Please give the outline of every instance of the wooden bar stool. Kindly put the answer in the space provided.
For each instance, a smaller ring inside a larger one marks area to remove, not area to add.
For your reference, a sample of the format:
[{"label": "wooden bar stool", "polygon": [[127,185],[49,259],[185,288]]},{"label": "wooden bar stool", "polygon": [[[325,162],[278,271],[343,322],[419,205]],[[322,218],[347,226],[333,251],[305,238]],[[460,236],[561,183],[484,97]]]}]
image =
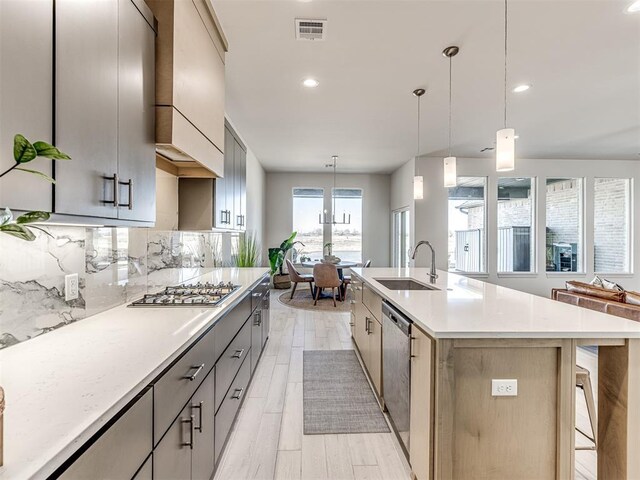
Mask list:
[{"label": "wooden bar stool", "polygon": [[597,450],[597,431],[596,412],[597,412],[594,399],[592,384],[590,378],[590,372],[586,369],[580,366],[576,366],[576,386],[582,390],[586,401],[587,409],[592,431],[592,436],[589,435],[577,426],[576,425],[576,430],[593,442],[593,446],[583,447],[576,447],[576,450]]}]

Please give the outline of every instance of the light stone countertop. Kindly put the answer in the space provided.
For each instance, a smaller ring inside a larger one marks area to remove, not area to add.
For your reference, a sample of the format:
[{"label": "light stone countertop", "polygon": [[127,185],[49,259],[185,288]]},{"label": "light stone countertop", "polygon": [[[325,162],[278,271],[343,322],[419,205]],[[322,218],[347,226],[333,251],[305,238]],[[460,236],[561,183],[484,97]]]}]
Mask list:
[{"label": "light stone countertop", "polygon": [[640,338],[640,323],[618,317],[555,301],[549,299],[439,270],[436,285],[437,291],[392,291],[380,284],[376,279],[397,278],[412,278],[428,285],[429,268],[352,268],[352,273],[363,280],[371,289],[395,306],[423,330],[434,338],[591,338],[599,339],[610,338]]},{"label": "light stone countertop", "polygon": [[202,333],[212,325],[267,273],[267,268],[220,268],[188,281],[231,282],[242,286],[218,307],[208,308],[164,307],[137,308],[117,307],[0,351],[0,384],[5,389],[6,407],[4,418],[4,466],[0,468],[0,479],[46,478],[189,346]]}]

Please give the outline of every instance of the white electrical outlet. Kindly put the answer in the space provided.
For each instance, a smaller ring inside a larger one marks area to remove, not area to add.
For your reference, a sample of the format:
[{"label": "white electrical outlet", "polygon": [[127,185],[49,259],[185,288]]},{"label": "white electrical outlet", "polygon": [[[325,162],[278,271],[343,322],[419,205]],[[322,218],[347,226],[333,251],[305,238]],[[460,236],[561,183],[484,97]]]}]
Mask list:
[{"label": "white electrical outlet", "polygon": [[70,274],[65,276],[65,301],[73,300],[78,298],[79,294],[79,284],[78,273],[73,273],[75,274]]},{"label": "white electrical outlet", "polygon": [[518,396],[518,383],[517,379],[492,379],[492,396]]}]

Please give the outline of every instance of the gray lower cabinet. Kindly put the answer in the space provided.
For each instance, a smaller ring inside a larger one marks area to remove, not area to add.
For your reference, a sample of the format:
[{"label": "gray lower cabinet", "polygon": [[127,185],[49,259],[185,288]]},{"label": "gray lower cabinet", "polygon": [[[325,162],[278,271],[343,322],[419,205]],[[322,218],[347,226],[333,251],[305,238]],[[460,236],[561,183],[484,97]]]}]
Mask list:
[{"label": "gray lower cabinet", "polygon": [[191,406],[187,405],[179,412],[178,416],[173,422],[161,441],[156,447],[153,453],[153,478],[156,480],[177,480],[175,479],[188,480],[191,478],[191,449],[189,443],[192,439],[193,433],[193,418],[191,412]]},{"label": "gray lower cabinet", "polygon": [[215,410],[217,410],[222,402],[227,391],[246,357],[250,355],[250,350],[252,345],[251,334],[251,320],[246,320],[244,325],[231,342],[223,354],[218,360],[216,364],[216,387]]},{"label": "gray lower cabinet", "polygon": [[152,418],[153,412],[152,389],[148,388],[108,430],[104,433],[68,468],[58,477],[66,480],[89,479],[131,479],[145,461],[151,452],[152,446]]},{"label": "gray lower cabinet", "polygon": [[190,403],[192,415],[195,415],[194,436],[194,443],[192,453],[192,474],[191,478],[195,480],[209,480],[213,474],[214,468],[214,441],[215,435],[214,422],[215,376],[216,371],[214,369],[208,376],[196,392]]},{"label": "gray lower cabinet", "polygon": [[253,374],[258,362],[262,349],[262,309],[258,307],[253,313],[250,320],[251,324],[251,373]]},{"label": "gray lower cabinet", "polygon": [[262,328],[262,347],[263,349],[269,336],[270,324],[270,298],[271,294],[268,288],[263,298],[261,318]]},{"label": "gray lower cabinet", "polygon": [[250,362],[246,357],[242,365],[225,396],[220,407],[217,412],[215,418],[215,462],[218,463],[222,451],[242,401],[247,389],[251,377]]},{"label": "gray lower cabinet", "polygon": [[213,473],[214,465],[214,416],[213,411],[215,374],[213,370],[203,382],[194,395],[172,423],[169,429],[154,451],[153,459],[154,465],[153,478],[157,480],[187,480],[192,479],[209,480]]}]

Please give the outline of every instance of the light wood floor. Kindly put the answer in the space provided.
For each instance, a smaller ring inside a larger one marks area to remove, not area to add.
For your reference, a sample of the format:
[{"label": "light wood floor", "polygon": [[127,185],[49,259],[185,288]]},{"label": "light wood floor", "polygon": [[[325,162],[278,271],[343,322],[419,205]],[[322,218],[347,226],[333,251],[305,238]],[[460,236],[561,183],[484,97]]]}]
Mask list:
[{"label": "light wood floor", "polygon": [[284,306],[272,294],[270,338],[259,365],[216,474],[214,480],[277,479],[362,479],[407,480],[411,477],[409,467],[393,434],[303,435],[302,394],[302,372],[303,350],[334,349],[352,349],[348,313],[319,312],[294,309]]},{"label": "light wood floor", "polygon": [[[394,434],[310,435],[303,435],[302,398],[302,350],[337,349],[352,349],[348,313],[319,312],[293,309],[283,305],[272,294],[271,307],[271,327],[270,338],[257,369],[249,391],[232,432],[214,480],[289,479],[321,479],[342,480],[353,479],[410,480],[410,470]],[[592,451],[576,451],[576,480],[592,480],[596,478],[596,454]],[[590,370],[595,394],[597,393],[597,356],[580,349],[577,363]],[[589,424],[582,392],[577,390],[577,423],[588,432]],[[589,442],[576,432],[576,445],[585,445]]]}]

